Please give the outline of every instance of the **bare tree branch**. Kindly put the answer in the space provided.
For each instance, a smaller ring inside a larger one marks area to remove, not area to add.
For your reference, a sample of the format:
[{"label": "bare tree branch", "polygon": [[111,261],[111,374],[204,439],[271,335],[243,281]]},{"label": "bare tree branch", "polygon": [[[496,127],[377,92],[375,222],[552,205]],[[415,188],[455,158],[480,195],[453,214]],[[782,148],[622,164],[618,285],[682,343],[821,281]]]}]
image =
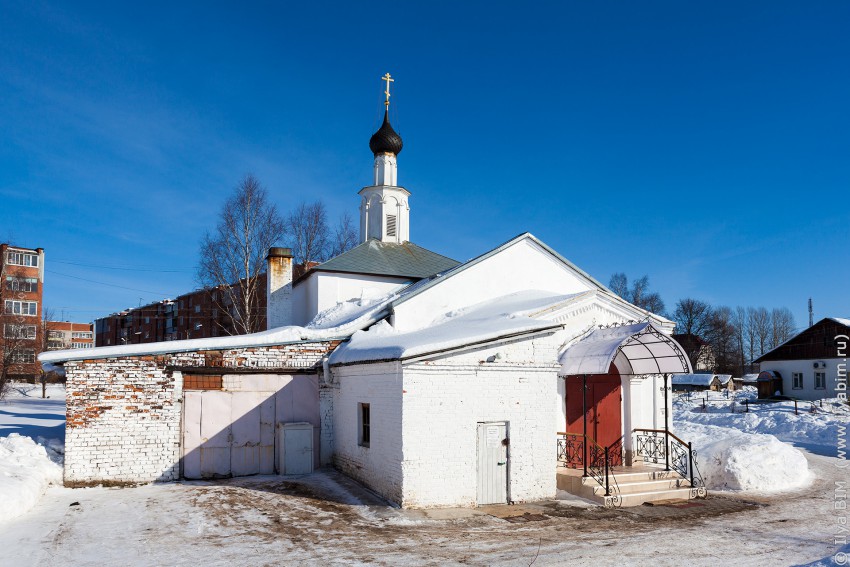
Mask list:
[{"label": "bare tree branch", "polygon": [[200,259],[197,277],[200,284],[207,288],[214,288],[213,301],[224,314],[224,323],[214,319],[226,334],[245,334],[261,330],[261,325],[259,277],[265,270],[265,256],[269,248],[276,244],[284,237],[286,229],[284,221],[273,204],[268,201],[266,191],[255,177],[249,173],[234,190],[221,211],[218,223],[214,231],[203,236],[200,247]]}]

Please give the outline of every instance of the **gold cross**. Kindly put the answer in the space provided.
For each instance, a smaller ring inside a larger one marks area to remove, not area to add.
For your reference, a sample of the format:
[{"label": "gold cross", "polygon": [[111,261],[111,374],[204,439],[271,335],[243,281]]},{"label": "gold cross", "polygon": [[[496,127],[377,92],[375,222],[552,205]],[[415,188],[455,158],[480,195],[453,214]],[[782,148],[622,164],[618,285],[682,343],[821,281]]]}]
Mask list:
[{"label": "gold cross", "polygon": [[381,80],[386,81],[386,88],[385,92],[386,98],[385,105],[388,109],[389,105],[390,93],[390,83],[394,81],[389,73],[386,73]]}]

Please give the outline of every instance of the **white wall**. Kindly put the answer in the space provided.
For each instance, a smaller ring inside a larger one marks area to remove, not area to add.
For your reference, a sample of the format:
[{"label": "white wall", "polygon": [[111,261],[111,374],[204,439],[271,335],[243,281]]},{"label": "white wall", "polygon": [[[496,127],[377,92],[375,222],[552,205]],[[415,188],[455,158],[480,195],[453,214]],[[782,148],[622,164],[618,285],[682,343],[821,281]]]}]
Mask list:
[{"label": "white wall", "polygon": [[520,291],[541,290],[565,295],[597,288],[529,239],[524,239],[497,254],[461,271],[430,289],[423,292],[398,305],[395,310],[393,325],[402,332],[420,327],[422,321],[429,321],[443,313]]},{"label": "white wall", "polygon": [[316,313],[335,306],[342,302],[363,297],[376,298],[392,292],[411,282],[410,278],[390,277],[355,274],[317,272],[315,276],[318,282],[317,293],[317,310],[310,318],[314,317]]},{"label": "white wall", "polygon": [[[834,358],[832,359],[820,359],[789,361],[769,361],[761,363],[760,367],[761,371],[777,371],[783,379],[783,395],[805,400],[813,400],[838,397],[839,393],[847,394],[847,364],[846,359]],[[826,372],[826,389],[815,389],[815,372]],[[803,389],[793,389],[793,372],[801,372],[803,376]],[[815,361],[826,363],[826,368],[822,369],[813,368]],[[843,386],[842,390],[837,388]]]},{"label": "white wall", "polygon": [[[334,465],[345,473],[365,484],[385,498],[398,503],[402,501],[402,386],[400,362],[337,367],[332,370],[337,388],[333,406],[334,436]],[[369,447],[359,446],[358,413],[361,402],[370,404],[371,438]]]},{"label": "white wall", "polygon": [[518,502],[554,498],[556,490],[556,436],[558,411],[552,401],[557,391],[557,374],[556,370],[496,364],[479,367],[465,365],[450,369],[442,365],[421,364],[405,368],[404,375],[403,456],[404,498],[402,504],[406,507],[450,506],[476,506],[477,478],[477,427],[480,422],[504,421],[508,423],[509,447],[509,499]]},{"label": "white wall", "polygon": [[472,349],[449,356],[409,364],[404,367],[403,455],[404,507],[454,506],[472,506],[476,505],[477,479],[477,427],[480,422],[507,421],[510,441],[509,456],[509,497],[514,501],[529,501],[555,497],[556,435],[563,398],[559,398],[556,357],[560,337],[555,333],[533,339],[513,340],[485,348]]}]

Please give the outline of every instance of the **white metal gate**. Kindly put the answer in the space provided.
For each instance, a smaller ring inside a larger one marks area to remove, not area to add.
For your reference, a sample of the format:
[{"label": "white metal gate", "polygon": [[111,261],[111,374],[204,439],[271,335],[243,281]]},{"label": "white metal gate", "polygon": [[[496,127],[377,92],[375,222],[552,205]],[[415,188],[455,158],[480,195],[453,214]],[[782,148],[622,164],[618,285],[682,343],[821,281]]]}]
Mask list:
[{"label": "white metal gate", "polygon": [[487,504],[506,503],[508,496],[507,492],[508,480],[508,439],[506,422],[478,423],[477,438],[478,465],[477,476],[477,501],[479,505]]},{"label": "white metal gate", "polygon": [[184,397],[184,431],[183,476],[190,479],[227,477],[274,473],[274,428],[275,414],[274,393],[255,392],[186,391]]}]

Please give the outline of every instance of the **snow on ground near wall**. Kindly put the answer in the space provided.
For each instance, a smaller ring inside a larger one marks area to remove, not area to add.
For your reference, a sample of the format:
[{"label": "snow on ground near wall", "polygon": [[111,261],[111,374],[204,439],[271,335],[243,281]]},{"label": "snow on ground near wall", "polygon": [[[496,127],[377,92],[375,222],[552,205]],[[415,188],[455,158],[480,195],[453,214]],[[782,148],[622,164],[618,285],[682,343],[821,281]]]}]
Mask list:
[{"label": "snow on ground near wall", "polygon": [[64,449],[65,397],[64,386],[52,384],[47,387],[48,398],[41,398],[42,390],[40,385],[12,384],[9,394],[0,403],[0,523],[22,515],[36,504],[49,485],[61,484]]},{"label": "snow on ground near wall", "polygon": [[31,438],[12,433],[8,437],[0,438],[0,523],[13,519],[30,510],[39,500],[50,484],[60,484],[62,480],[61,445],[58,441],[48,442],[38,437],[38,443]]},{"label": "snow on ground near wall", "polygon": [[[722,393],[708,392],[693,393],[690,397],[681,396],[674,400],[674,422],[685,422],[724,427],[748,433],[767,434],[773,435],[780,440],[826,456],[837,456],[837,447],[841,431],[850,421],[850,406],[837,399],[828,399],[814,403],[814,409],[811,402],[798,402],[796,415],[793,400],[773,403],[749,403],[749,411],[745,412],[744,398],[751,402],[755,399],[755,388],[749,388],[726,399]],[[703,409],[703,401],[707,394],[708,398]]]}]

